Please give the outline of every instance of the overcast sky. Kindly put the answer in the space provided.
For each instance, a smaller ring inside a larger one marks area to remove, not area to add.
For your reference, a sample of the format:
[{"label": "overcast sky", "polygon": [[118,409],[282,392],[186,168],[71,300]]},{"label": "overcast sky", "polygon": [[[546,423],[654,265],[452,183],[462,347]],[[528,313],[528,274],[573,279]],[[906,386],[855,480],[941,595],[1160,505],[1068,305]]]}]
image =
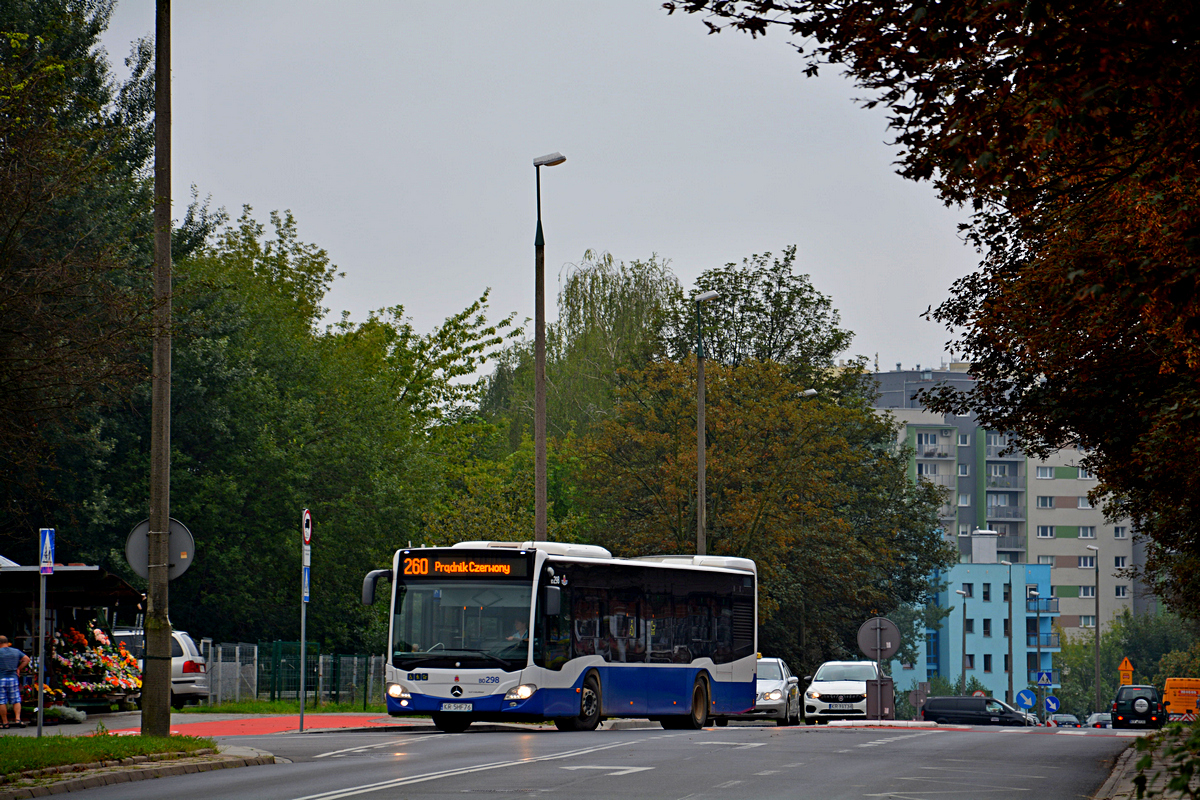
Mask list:
[{"label": "overcast sky", "polygon": [[[542,173],[549,298],[557,294],[559,275],[591,247],[625,261],[661,255],[687,288],[703,270],[797,244],[797,265],[832,302],[855,337],[850,353],[877,357],[882,369],[940,362],[948,334],[918,316],[978,261],[955,231],[965,213],[940,206],[931,187],[898,178],[883,112],[859,108],[855,87],[833,73],[805,79],[801,59],[776,33],[758,41],[732,31],[710,37],[698,16],[666,15],[658,0],[455,2],[304,2],[300,0],[206,0],[173,3],[174,195],[178,217],[192,184],[235,217],[245,203],[264,221],[271,209],[292,209],[303,240],[323,246],[344,274],[326,299],[335,319],[343,309],[361,321],[370,310],[402,303],[420,330],[428,330],[491,287],[492,316],[533,316],[534,157],[558,150],[569,160]],[[131,41],[154,31],[154,0],[119,0],[105,43],[115,67],[120,67]]]}]

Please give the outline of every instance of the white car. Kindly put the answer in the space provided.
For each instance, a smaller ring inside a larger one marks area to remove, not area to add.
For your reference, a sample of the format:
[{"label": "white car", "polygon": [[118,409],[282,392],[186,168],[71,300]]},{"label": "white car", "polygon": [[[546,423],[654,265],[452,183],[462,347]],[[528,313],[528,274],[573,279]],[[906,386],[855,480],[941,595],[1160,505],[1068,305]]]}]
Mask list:
[{"label": "white car", "polygon": [[[174,708],[180,709],[187,704],[195,704],[209,697],[209,687],[205,661],[193,639],[184,631],[172,630],[171,652],[172,660],[172,669],[170,703]],[[139,668],[143,668],[144,642],[144,630],[118,629],[113,631],[113,643],[122,642],[139,663]]]},{"label": "white car", "polygon": [[[799,679],[791,673],[786,663],[781,658],[760,658],[757,662],[755,707],[752,711],[731,717],[735,719],[774,719],[779,726],[798,724],[800,720],[800,693],[798,687]],[[721,726],[727,725],[729,717],[716,718],[716,725]]]},{"label": "white car", "polygon": [[811,681],[803,696],[805,722],[811,724],[836,719],[866,719],[866,682],[879,678],[877,663],[868,661],[832,661],[823,663],[813,676],[806,677],[805,681]]}]

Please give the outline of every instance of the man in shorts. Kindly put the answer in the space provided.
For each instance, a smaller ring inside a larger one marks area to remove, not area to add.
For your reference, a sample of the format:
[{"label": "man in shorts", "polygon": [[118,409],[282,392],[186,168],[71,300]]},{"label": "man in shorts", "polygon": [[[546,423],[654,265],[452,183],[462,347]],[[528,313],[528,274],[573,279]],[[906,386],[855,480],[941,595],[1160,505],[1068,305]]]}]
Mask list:
[{"label": "man in shorts", "polygon": [[[31,662],[29,657],[11,645],[7,637],[0,635],[0,726],[7,728],[13,727],[22,728],[27,726],[20,720],[21,708],[21,700],[18,674]],[[8,719],[8,704],[14,707],[14,722],[10,725]]]}]

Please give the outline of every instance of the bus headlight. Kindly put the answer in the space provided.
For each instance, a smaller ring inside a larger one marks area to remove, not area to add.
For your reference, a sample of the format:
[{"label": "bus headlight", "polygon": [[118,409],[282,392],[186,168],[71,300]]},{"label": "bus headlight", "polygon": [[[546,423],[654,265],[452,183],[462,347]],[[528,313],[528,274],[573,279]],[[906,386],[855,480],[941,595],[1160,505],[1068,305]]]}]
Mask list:
[{"label": "bus headlight", "polygon": [[530,698],[537,688],[536,685],[528,684],[521,684],[507,691],[504,700],[525,700]]},{"label": "bus headlight", "polygon": [[387,694],[394,699],[402,699],[406,700],[411,699],[410,693],[404,689],[400,684],[389,684],[387,688]]}]

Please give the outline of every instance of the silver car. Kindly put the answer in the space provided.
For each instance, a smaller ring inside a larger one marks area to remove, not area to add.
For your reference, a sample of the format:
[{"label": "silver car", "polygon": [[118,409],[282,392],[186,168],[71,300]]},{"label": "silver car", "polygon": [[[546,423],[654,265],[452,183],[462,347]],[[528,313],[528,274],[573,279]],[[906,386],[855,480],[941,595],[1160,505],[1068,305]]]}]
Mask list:
[{"label": "silver car", "polygon": [[[173,630],[171,646],[172,665],[171,686],[171,705],[178,710],[189,704],[196,704],[209,696],[209,686],[206,663],[196,644],[186,632]],[[118,629],[113,632],[113,642],[123,642],[128,650],[139,661],[139,668],[143,668],[144,642],[144,630]]]},{"label": "silver car", "polygon": [[[779,658],[760,658],[757,663],[755,707],[752,711],[731,717],[735,719],[774,719],[779,726],[798,724],[800,719],[800,702],[799,679],[793,675],[785,662]],[[716,720],[718,726],[726,725],[729,718],[723,717]]]}]

